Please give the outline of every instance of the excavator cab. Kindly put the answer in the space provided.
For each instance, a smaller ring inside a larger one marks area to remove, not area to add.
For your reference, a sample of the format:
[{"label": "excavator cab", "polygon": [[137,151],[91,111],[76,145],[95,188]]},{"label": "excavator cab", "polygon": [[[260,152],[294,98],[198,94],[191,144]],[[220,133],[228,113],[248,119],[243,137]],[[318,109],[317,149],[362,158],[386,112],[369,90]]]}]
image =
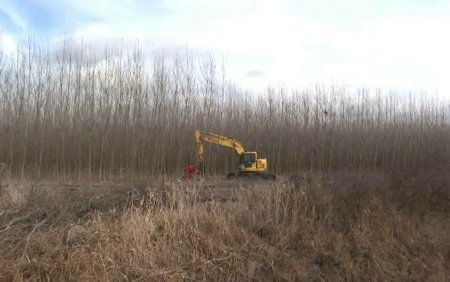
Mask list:
[{"label": "excavator cab", "polygon": [[242,153],[239,158],[239,168],[241,173],[265,173],[267,170],[267,159],[259,159],[256,152],[249,152],[245,151],[247,152]]},{"label": "excavator cab", "polygon": [[246,152],[242,154],[241,154],[239,162],[241,170],[245,170],[245,168],[250,168],[255,165],[257,158],[256,152]]}]

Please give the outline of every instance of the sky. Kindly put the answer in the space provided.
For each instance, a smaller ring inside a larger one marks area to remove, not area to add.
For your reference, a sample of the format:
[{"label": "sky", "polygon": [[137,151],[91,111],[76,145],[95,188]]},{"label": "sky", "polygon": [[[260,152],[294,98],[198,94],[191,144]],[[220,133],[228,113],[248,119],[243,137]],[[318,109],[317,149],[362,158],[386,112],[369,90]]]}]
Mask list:
[{"label": "sky", "polygon": [[143,48],[150,50],[186,48],[203,53],[209,53],[225,62],[227,77],[243,87],[251,89],[263,89],[269,85],[301,89],[319,84],[358,87],[426,91],[450,97],[450,0],[308,0],[196,0],[131,0],[127,1],[111,0],[1,0],[0,5],[0,32],[2,49],[13,52],[17,43],[24,34],[32,34],[39,41],[57,44],[64,38],[82,39],[86,42],[104,42],[115,39],[139,41]]}]

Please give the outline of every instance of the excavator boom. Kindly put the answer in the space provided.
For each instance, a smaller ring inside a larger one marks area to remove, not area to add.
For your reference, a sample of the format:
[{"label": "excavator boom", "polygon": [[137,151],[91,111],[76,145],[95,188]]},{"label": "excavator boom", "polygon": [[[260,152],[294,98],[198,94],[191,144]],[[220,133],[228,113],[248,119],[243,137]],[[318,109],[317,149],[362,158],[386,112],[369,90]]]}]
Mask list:
[{"label": "excavator boom", "polygon": [[239,156],[243,154],[246,151],[244,145],[240,141],[236,139],[215,134],[210,133],[206,134],[202,134],[200,130],[196,130],[195,133],[197,148],[198,163],[199,169],[203,170],[204,156],[204,141],[214,144],[234,149]]}]

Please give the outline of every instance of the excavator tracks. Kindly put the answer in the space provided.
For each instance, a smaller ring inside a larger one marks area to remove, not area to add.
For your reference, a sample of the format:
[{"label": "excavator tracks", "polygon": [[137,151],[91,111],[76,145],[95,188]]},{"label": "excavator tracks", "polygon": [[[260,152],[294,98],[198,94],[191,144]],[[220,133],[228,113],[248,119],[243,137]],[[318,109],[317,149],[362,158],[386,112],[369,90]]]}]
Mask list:
[{"label": "excavator tracks", "polygon": [[231,180],[236,179],[240,179],[245,180],[243,179],[252,180],[272,180],[272,181],[276,180],[276,176],[271,174],[263,173],[245,173],[241,172],[235,173],[236,172],[232,172],[227,174],[227,179]]}]

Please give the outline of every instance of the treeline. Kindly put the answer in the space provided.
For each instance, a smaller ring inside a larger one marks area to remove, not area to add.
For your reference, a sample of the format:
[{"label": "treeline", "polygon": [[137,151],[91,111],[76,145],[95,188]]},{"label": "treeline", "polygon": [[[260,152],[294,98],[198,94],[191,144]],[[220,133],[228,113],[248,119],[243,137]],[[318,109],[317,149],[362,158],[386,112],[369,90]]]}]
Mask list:
[{"label": "treeline", "polygon": [[[261,93],[251,93],[236,86],[225,77],[223,67],[212,58],[196,57],[189,50],[165,56],[156,52],[149,57],[138,47],[130,49],[112,46],[101,50],[85,46],[81,43],[65,43],[59,50],[41,49],[30,43],[22,46],[13,56],[0,51],[0,162],[7,164],[9,176],[34,176],[93,175],[103,178],[115,175],[135,175],[180,174],[185,163],[196,161],[193,133],[195,129],[236,137],[251,150],[255,150],[269,159],[269,169],[278,174],[308,171],[320,171],[381,169],[398,170],[449,169],[450,151],[449,104],[442,99],[426,94],[360,90],[352,91],[336,87],[318,87],[301,91],[291,91],[281,88],[268,88]],[[237,156],[226,149],[208,145],[206,164],[209,172],[220,174],[236,169]]]}]

